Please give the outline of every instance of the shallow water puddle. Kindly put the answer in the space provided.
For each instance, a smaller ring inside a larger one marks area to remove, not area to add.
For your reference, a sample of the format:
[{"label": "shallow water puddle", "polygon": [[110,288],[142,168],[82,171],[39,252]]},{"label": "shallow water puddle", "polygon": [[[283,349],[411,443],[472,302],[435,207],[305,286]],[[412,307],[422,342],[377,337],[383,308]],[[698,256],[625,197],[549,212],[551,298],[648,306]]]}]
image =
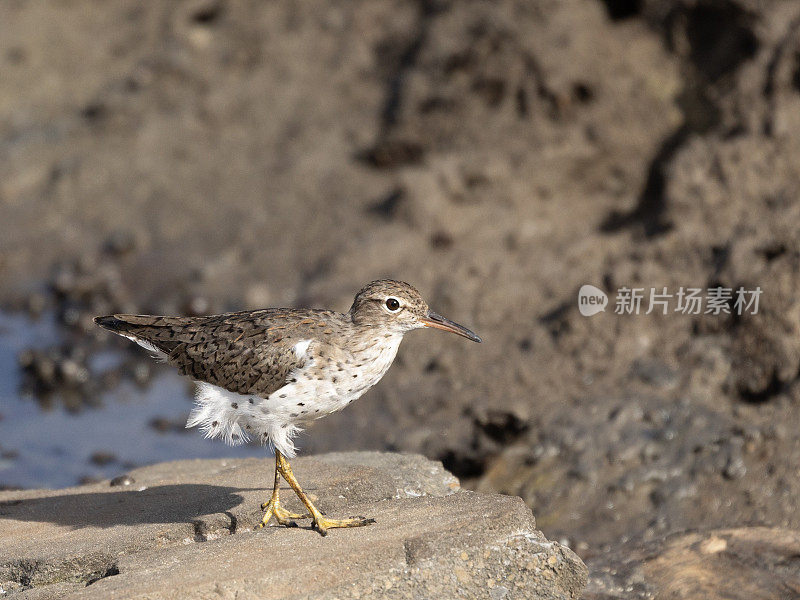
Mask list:
[{"label": "shallow water puddle", "polygon": [[[21,316],[0,313],[0,487],[55,488],[75,485],[82,480],[111,478],[137,466],[169,460],[222,457],[265,456],[267,451],[256,446],[229,447],[217,442],[206,440],[195,430],[185,431],[179,430],[191,407],[191,390],[185,378],[167,371],[158,374],[145,389],[126,381],[103,395],[100,408],[86,408],[76,413],[69,412],[58,402],[46,410],[32,397],[23,397],[20,391],[21,373],[18,363],[18,353],[28,348],[45,348],[59,341],[59,332],[52,319],[44,318],[34,320]],[[89,362],[92,372],[101,372],[119,363],[120,358],[111,351],[96,354]],[[153,426],[153,421],[171,425],[160,429]]]}]

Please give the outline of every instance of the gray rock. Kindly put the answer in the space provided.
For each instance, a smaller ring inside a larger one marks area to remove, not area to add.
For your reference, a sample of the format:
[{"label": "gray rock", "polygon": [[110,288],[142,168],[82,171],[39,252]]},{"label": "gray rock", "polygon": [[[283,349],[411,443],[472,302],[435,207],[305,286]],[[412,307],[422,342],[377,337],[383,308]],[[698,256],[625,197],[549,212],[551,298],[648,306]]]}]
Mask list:
[{"label": "gray rock", "polygon": [[650,542],[630,542],[588,562],[591,575],[583,600],[649,600],[658,598],[720,600],[764,600],[797,598],[800,591],[800,531],[762,527],[746,527],[669,535]]},{"label": "gray rock", "polygon": [[[273,527],[252,531],[260,516],[259,504],[269,496],[272,460],[202,460],[165,463],[131,471],[135,485],[111,488],[108,481],[64,490],[27,490],[0,493],[0,589],[0,593],[20,598],[330,598],[384,597],[395,598],[511,598],[578,599],[588,576],[584,564],[567,548],[545,539],[536,529],[533,516],[520,498],[460,491],[458,481],[438,464],[419,456],[362,452],[301,458],[294,461],[295,474],[327,514],[344,516],[364,514],[378,521],[367,528],[336,530],[324,538],[302,525],[298,528]],[[300,507],[288,488],[281,496],[289,509]]]}]

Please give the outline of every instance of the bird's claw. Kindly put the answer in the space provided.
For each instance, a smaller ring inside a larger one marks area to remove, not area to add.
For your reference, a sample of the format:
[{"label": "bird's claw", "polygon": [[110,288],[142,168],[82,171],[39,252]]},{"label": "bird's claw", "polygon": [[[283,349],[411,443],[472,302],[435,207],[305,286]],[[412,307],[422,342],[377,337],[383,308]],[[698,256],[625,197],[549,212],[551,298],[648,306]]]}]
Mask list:
[{"label": "bird's claw", "polygon": [[308,518],[312,515],[294,513],[283,508],[276,499],[272,499],[262,504],[261,508],[264,513],[261,521],[256,528],[264,528],[268,523],[273,515],[278,524],[288,527],[296,527],[299,525],[292,519],[303,519]]},{"label": "bird's claw", "polygon": [[312,527],[316,530],[323,536],[327,535],[328,529],[335,528],[345,528],[365,526],[376,522],[375,519],[361,516],[357,517],[353,517],[346,519],[330,519],[319,516],[313,519]]}]

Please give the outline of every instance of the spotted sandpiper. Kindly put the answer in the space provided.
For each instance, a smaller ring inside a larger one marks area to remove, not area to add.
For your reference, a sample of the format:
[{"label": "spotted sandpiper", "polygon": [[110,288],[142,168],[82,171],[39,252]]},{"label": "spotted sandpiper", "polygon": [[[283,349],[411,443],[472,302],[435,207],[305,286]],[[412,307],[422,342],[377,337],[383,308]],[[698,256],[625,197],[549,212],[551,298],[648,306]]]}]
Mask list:
[{"label": "spotted sandpiper", "polygon": [[[195,405],[186,427],[198,426],[207,438],[222,438],[231,445],[255,438],[275,449],[274,488],[270,499],[261,506],[264,513],[259,528],[267,525],[273,515],[280,525],[295,525],[294,519],[312,518],[312,526],[324,536],[329,528],[363,526],[375,521],[362,517],[336,520],[325,517],[313,504],[297,482],[288,460],[296,455],[293,438],[312,421],[344,408],[377,383],[391,366],[405,332],[429,326],[452,332],[479,343],[481,339],[472,331],[431,311],[417,289],[406,283],[389,279],[371,282],[358,292],[348,313],[308,309],[266,309],[196,317],[174,317],[120,314],[95,318],[97,325],[130,339],[198,382]],[[301,515],[289,512],[279,504],[279,476],[283,476],[309,512]]]}]

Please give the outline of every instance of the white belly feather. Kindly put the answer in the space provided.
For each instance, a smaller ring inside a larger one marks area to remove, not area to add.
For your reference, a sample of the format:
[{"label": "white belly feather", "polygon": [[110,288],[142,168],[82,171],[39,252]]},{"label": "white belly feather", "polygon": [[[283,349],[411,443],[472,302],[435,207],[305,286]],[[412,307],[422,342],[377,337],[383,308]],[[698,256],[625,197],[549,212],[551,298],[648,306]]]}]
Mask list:
[{"label": "white belly feather", "polygon": [[299,342],[292,348],[298,356],[308,358],[303,367],[290,373],[289,382],[266,398],[238,394],[205,382],[198,382],[195,407],[188,420],[186,427],[199,426],[206,437],[223,439],[230,444],[239,444],[256,437],[262,444],[270,443],[285,456],[291,458],[296,452],[293,439],[304,425],[316,419],[340,410],[359,397],[379,381],[391,365],[403,336],[398,335],[389,340],[383,339],[349,354],[347,360],[334,361],[335,366],[321,374],[310,339]]}]

